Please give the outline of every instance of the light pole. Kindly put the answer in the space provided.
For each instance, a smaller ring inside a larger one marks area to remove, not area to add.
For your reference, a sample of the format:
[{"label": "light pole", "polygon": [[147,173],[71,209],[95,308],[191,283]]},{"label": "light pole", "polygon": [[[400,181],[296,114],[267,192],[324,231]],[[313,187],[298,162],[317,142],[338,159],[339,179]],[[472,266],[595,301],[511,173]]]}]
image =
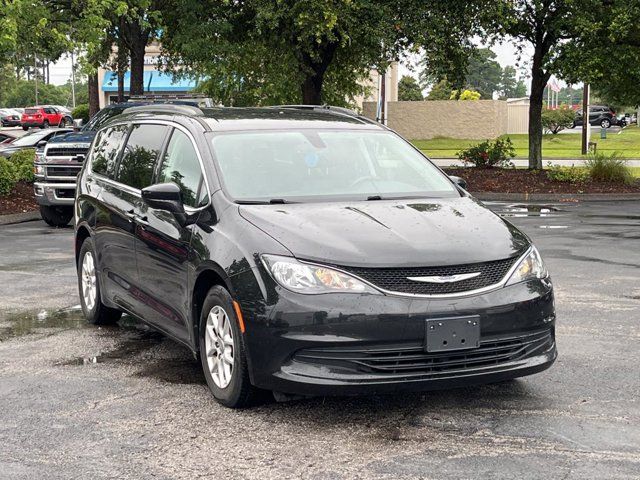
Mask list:
[{"label": "light pole", "polygon": [[582,131],[582,155],[588,154],[588,150],[590,138],[589,108],[590,87],[588,83],[584,83],[583,92],[583,103],[582,110],[583,114],[582,116],[583,120]]}]

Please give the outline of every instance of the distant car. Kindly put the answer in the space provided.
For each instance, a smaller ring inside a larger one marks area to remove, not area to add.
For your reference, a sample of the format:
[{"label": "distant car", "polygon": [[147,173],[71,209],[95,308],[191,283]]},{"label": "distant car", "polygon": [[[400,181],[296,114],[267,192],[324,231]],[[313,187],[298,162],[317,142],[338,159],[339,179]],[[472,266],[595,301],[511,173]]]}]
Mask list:
[{"label": "distant car", "polygon": [[64,112],[52,106],[38,106],[25,109],[21,119],[22,126],[25,131],[32,127],[47,128],[51,126],[58,126],[62,128],[73,123],[73,119],[71,115]]},{"label": "distant car", "polygon": [[616,122],[615,124],[619,126],[624,128],[625,127],[629,124],[630,117],[624,114],[618,114],[616,118]]},{"label": "distant car", "polygon": [[14,141],[17,137],[11,134],[5,132],[1,132],[0,135],[0,145],[5,145],[10,143]]},{"label": "distant car", "polygon": [[21,117],[19,113],[14,111],[10,109],[0,109],[0,125],[3,127],[9,127],[20,126],[21,122]]},{"label": "distant car", "polygon": [[0,144],[0,157],[8,158],[18,151],[26,149],[41,148],[51,139],[57,136],[68,134],[74,130],[71,128],[50,128],[36,131],[27,134],[22,137],[15,140],[11,143],[7,144]]},{"label": "distant car", "polygon": [[66,114],[71,115],[71,111],[68,107],[59,105],[53,105],[53,107],[57,109]]},{"label": "distant car", "polygon": [[[603,128],[607,128],[617,124],[617,120],[616,113],[611,108],[607,106],[594,105],[589,107],[589,124],[593,126],[600,126]],[[582,110],[577,110],[572,128],[583,125],[583,114]]]}]

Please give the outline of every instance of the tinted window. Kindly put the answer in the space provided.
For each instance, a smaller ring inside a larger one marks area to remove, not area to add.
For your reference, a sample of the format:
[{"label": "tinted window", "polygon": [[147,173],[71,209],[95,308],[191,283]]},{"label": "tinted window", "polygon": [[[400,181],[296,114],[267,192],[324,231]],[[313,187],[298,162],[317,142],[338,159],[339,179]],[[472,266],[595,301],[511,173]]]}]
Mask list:
[{"label": "tinted window", "polygon": [[37,109],[31,109],[27,108],[24,113],[27,114],[35,114],[39,113],[39,110]]},{"label": "tinted window", "polygon": [[134,125],[127,141],[122,158],[116,180],[132,187],[139,189],[151,185],[154,168],[156,162],[159,156],[163,141],[169,128],[168,126],[144,124],[145,125]]},{"label": "tinted window", "polygon": [[96,140],[92,156],[92,171],[113,179],[115,176],[117,158],[128,128],[126,125],[119,125],[107,129],[101,133]]},{"label": "tinted window", "polygon": [[198,196],[198,190],[202,181],[202,172],[195,148],[187,135],[180,130],[174,129],[161,166],[158,181],[159,183],[170,182],[176,183],[181,189],[184,204],[193,207],[206,203],[209,200],[203,195]]}]

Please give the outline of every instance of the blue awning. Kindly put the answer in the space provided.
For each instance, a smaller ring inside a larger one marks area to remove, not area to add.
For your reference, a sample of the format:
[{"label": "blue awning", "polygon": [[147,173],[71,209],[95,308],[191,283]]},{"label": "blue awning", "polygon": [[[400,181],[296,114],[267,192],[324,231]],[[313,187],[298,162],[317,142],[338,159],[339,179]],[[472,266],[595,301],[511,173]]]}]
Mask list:
[{"label": "blue awning", "polygon": [[[189,91],[195,88],[196,82],[191,79],[173,79],[173,74],[155,70],[150,71],[144,71],[143,75],[145,92],[182,92]],[[104,75],[101,89],[105,92],[117,92],[117,73],[112,71],[106,71]],[[129,93],[130,79],[130,71],[126,71],[124,75],[124,91]]]}]

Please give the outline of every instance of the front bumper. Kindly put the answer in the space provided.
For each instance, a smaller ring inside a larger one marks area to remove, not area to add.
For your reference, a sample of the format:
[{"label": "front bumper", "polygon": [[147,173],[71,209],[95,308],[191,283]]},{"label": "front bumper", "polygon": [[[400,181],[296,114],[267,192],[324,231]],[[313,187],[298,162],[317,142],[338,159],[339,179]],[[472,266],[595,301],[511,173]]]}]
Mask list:
[{"label": "front bumper", "polygon": [[[535,280],[514,285],[475,296],[444,299],[411,298],[398,296],[346,294],[300,295],[276,287],[274,305],[268,306],[240,300],[247,325],[246,341],[248,348],[251,379],[255,386],[291,394],[314,395],[345,395],[421,391],[496,382],[536,373],[550,367],[556,359],[554,299],[551,282]],[[425,350],[425,326],[427,319],[446,318],[479,314],[481,331],[480,348],[433,353]]]},{"label": "front bumper", "polygon": [[40,205],[48,206],[63,205],[74,206],[76,183],[56,183],[36,182],[34,183],[34,193],[37,203]]},{"label": "front bumper", "polygon": [[6,119],[2,119],[1,122],[2,126],[9,127],[13,127],[22,125],[20,120]]}]

